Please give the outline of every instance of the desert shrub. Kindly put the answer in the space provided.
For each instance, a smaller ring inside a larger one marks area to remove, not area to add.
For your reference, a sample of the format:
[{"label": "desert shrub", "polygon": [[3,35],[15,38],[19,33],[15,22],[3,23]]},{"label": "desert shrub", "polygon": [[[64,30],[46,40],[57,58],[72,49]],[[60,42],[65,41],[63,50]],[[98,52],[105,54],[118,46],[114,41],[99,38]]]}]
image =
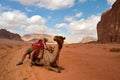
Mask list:
[{"label": "desert shrub", "polygon": [[0,49],[7,49],[4,47],[0,46]]},{"label": "desert shrub", "polygon": [[6,46],[9,48],[13,48],[13,46],[9,45]]},{"label": "desert shrub", "polygon": [[120,48],[112,48],[111,47],[110,52],[120,52]]}]

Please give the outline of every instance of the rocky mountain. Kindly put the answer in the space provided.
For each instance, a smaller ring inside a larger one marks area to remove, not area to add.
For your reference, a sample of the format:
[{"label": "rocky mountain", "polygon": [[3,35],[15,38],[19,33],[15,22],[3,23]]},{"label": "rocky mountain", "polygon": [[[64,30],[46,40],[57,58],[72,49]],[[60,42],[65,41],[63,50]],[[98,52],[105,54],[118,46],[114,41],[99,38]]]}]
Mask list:
[{"label": "rocky mountain", "polygon": [[22,40],[20,35],[15,33],[13,33],[9,31],[8,31],[5,29],[0,29],[0,38],[13,40],[20,40],[21,41]]},{"label": "rocky mountain", "polygon": [[120,42],[120,0],[116,0],[116,1],[112,6],[112,8],[106,11],[102,14],[100,22],[97,24],[98,41],[101,42],[105,43],[114,42]]},{"label": "rocky mountain", "polygon": [[54,36],[52,36],[44,34],[27,34],[25,35],[21,38],[25,41],[35,42],[39,40],[40,39],[47,38],[48,39],[48,43],[53,43],[54,42],[53,39]]},{"label": "rocky mountain", "polygon": [[98,40],[92,37],[86,36],[88,37],[84,37],[81,41],[80,43],[86,43],[96,41]]}]

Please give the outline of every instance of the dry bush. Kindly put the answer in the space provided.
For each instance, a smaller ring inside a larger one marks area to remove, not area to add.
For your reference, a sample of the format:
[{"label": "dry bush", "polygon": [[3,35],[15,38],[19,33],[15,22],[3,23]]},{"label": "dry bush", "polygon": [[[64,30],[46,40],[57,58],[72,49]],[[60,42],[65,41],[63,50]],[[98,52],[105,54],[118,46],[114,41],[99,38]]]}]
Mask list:
[{"label": "dry bush", "polygon": [[112,48],[111,47],[110,52],[120,52],[120,48]]},{"label": "dry bush", "polygon": [[0,45],[0,49],[7,49],[5,47],[1,46]]},{"label": "dry bush", "polygon": [[9,48],[13,48],[13,46],[9,45],[6,46]]}]

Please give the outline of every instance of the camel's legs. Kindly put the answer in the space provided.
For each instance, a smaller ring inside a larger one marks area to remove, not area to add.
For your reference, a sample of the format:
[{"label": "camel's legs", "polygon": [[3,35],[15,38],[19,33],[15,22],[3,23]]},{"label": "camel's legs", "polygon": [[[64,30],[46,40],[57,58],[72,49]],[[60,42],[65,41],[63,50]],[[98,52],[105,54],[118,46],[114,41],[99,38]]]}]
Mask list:
[{"label": "camel's legs", "polygon": [[50,66],[46,66],[47,69],[50,70],[60,73],[60,69],[59,68],[55,68]]}]

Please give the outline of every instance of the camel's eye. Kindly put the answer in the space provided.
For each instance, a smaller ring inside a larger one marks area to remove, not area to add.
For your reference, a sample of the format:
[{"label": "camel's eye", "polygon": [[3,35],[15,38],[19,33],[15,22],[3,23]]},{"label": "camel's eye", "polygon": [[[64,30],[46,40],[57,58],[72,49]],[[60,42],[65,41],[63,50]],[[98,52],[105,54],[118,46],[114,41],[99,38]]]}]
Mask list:
[{"label": "camel's eye", "polygon": [[62,38],[65,39],[65,37]]}]

